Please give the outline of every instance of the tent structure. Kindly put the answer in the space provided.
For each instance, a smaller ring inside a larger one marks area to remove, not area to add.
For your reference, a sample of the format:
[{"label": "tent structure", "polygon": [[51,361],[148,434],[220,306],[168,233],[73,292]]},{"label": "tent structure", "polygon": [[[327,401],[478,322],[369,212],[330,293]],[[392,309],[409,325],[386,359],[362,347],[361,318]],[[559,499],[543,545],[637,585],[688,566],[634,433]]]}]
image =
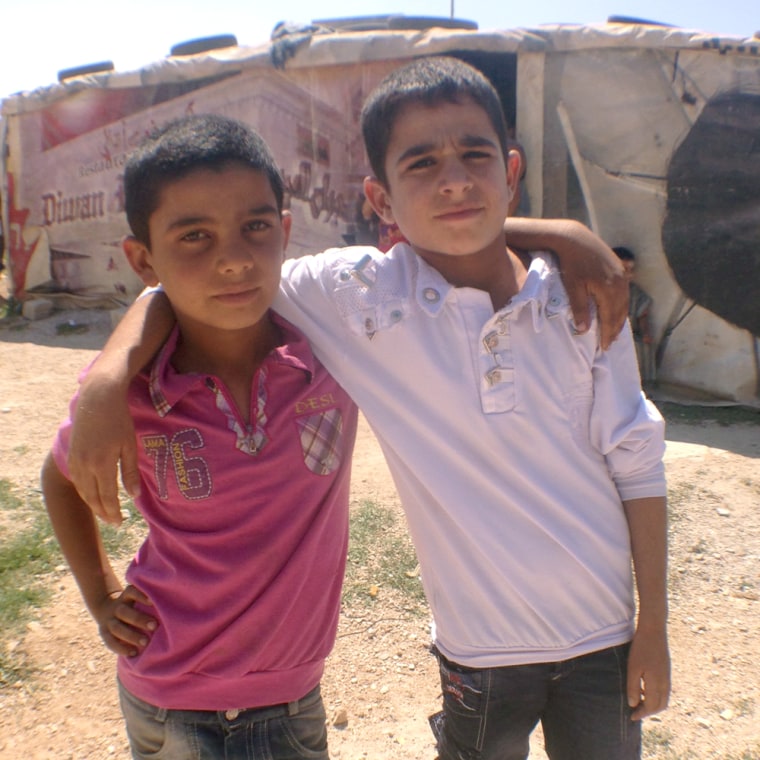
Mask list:
[{"label": "tent structure", "polygon": [[363,212],[362,180],[368,170],[357,121],[363,98],[387,72],[413,57],[438,54],[456,55],[480,68],[498,88],[510,126],[528,156],[520,214],[549,217],[570,216],[586,223],[612,246],[624,246],[636,253],[636,281],[654,299],[651,313],[659,381],[685,400],[760,405],[760,39],[722,38],[696,31],[621,19],[597,25],[558,25],[482,32],[466,21],[393,17],[314,22],[302,28],[277,27],[269,43],[254,48],[237,45],[232,35],[175,46],[168,57],[138,70],[121,72],[106,64],[60,73],[60,83],[13,96],[3,101],[0,144],[2,216],[6,244],[5,261],[17,300],[52,292],[76,293],[83,298],[129,301],[141,287],[121,255],[120,240],[126,232],[120,171],[129,152],[153,126],[183,114],[219,111],[255,125],[272,147],[286,179],[287,201],[295,219],[289,256],[355,242],[374,242],[375,228]]}]

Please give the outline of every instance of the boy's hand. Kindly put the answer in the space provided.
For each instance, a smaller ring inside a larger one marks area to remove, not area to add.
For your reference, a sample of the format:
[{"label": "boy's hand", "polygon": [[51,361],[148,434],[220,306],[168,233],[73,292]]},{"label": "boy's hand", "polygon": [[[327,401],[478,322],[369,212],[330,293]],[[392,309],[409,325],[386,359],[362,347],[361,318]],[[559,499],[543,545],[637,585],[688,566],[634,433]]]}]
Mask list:
[{"label": "boy's hand", "polygon": [[671,688],[670,671],[670,658],[665,630],[650,632],[637,630],[632,642],[629,656],[627,676],[627,694],[629,707],[634,708],[631,720],[640,720],[663,710],[667,707]]},{"label": "boy's hand", "polygon": [[118,525],[122,520],[117,483],[118,464],[121,464],[122,482],[127,492],[134,498],[140,493],[134,425],[126,403],[126,392],[123,387],[92,371],[82,384],[73,420],[67,464],[71,480],[82,498],[96,515],[106,522]]},{"label": "boy's hand", "polygon": [[136,609],[135,604],[151,605],[150,600],[134,586],[128,585],[124,590],[108,595],[92,613],[98,625],[100,635],[107,647],[118,655],[133,657],[139,654],[149,642],[151,632],[157,628],[157,621],[152,617]]},{"label": "boy's hand", "polygon": [[595,300],[600,324],[600,342],[603,349],[608,349],[622,329],[628,316],[629,286],[622,264],[611,248],[587,227],[581,223],[570,219],[533,219],[518,217],[505,219],[504,231],[507,245],[527,251],[538,250],[553,250],[559,259],[562,280],[569,297],[576,327],[579,332],[586,332],[590,325],[589,302]]},{"label": "boy's hand", "polygon": [[570,246],[561,258],[562,280],[568,295],[578,332],[585,332],[590,324],[589,303],[592,299],[596,304],[600,327],[600,342],[602,349],[607,349],[619,334],[628,316],[629,284],[621,262],[610,248],[584,225],[575,222],[571,240],[579,255],[573,255]]}]

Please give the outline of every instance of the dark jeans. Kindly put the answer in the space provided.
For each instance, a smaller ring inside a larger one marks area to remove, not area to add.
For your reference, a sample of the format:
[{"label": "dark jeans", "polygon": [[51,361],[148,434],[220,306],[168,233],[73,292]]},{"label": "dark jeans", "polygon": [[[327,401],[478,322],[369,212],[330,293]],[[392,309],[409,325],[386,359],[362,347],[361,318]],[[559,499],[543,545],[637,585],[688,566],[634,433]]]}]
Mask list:
[{"label": "dark jeans", "polygon": [[622,645],[558,663],[479,669],[466,668],[453,663],[438,655],[444,704],[443,715],[430,720],[438,737],[439,760],[525,760],[529,753],[529,737],[540,720],[543,728],[546,752],[551,760],[639,760],[641,748],[641,722],[631,721],[626,695],[626,670],[629,645]]},{"label": "dark jeans", "polygon": [[326,719],[319,686],[297,702],[281,705],[247,710],[209,711],[169,710],[153,706],[138,699],[119,684],[120,699],[133,759],[168,760],[328,760]]}]

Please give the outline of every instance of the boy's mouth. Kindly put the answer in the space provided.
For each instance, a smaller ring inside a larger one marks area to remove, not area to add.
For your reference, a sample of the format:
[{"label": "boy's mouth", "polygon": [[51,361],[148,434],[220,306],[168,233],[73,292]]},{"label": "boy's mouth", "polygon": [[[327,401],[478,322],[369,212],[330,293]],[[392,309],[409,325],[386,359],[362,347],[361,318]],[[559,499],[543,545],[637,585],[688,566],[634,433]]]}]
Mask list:
[{"label": "boy's mouth", "polygon": [[232,288],[216,294],[215,298],[224,303],[241,303],[252,299],[257,295],[258,288],[251,286],[244,286],[246,287]]},{"label": "boy's mouth", "polygon": [[441,221],[451,221],[468,220],[479,215],[482,211],[482,207],[463,207],[461,208],[449,209],[436,215],[435,218]]}]

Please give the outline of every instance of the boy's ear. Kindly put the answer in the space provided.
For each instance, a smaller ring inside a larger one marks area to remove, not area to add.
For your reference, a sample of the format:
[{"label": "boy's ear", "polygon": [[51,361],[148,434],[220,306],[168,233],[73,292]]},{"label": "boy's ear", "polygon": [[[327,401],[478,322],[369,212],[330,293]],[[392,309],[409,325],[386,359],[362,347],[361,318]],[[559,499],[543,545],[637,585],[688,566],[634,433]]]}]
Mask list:
[{"label": "boy's ear", "polygon": [[384,185],[376,177],[366,177],[364,180],[363,189],[365,197],[376,214],[386,223],[392,224],[396,221],[393,214],[390,196]]},{"label": "boy's ear", "polygon": [[153,286],[159,284],[160,279],[155,272],[152,266],[152,258],[149,249],[141,242],[133,236],[127,236],[122,242],[122,248],[132,268],[146,286]]},{"label": "boy's ear", "polygon": [[523,171],[523,160],[519,151],[515,149],[509,149],[506,160],[507,172],[507,182],[510,192],[510,198],[515,197]]}]

